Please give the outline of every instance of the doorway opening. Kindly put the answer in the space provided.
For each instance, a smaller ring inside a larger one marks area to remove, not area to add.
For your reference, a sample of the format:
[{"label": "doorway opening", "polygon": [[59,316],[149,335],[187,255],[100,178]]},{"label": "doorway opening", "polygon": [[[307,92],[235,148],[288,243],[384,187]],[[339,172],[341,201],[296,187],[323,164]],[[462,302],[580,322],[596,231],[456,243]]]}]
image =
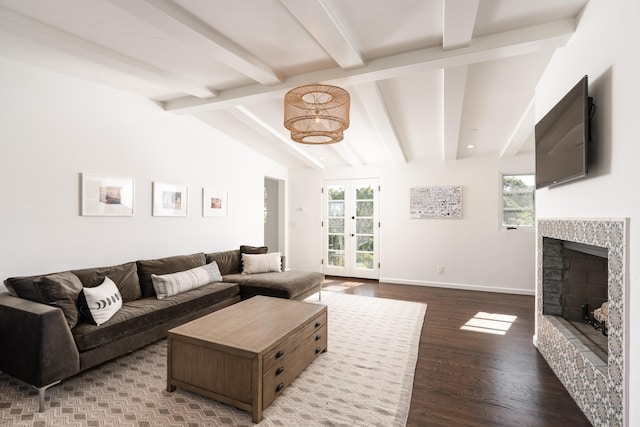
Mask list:
[{"label": "doorway opening", "polygon": [[279,252],[284,253],[284,197],[284,181],[267,177],[264,177],[264,245],[268,247],[270,252]]}]

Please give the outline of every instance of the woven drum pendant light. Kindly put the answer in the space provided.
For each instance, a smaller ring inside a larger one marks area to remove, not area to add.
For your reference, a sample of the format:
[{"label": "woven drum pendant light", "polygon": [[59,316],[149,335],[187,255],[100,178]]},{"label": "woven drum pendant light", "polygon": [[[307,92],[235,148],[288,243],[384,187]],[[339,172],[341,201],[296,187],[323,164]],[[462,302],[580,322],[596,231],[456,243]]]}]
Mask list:
[{"label": "woven drum pendant light", "polygon": [[317,84],[313,84],[295,88],[286,93],[284,100],[284,125],[291,133],[291,139],[297,142],[307,144],[331,144],[343,140],[343,133],[349,126],[350,95],[347,91],[336,86]]}]

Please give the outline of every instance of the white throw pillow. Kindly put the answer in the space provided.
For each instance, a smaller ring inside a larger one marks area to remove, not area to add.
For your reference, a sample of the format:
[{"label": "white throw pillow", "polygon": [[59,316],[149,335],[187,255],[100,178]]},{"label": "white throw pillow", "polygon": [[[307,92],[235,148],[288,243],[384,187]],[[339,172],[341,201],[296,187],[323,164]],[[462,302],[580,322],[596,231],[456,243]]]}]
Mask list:
[{"label": "white throw pillow", "polygon": [[158,299],[162,299],[171,296],[215,282],[223,281],[217,264],[214,260],[212,263],[181,272],[162,275],[151,274],[152,283]]},{"label": "white throw pillow", "polygon": [[242,254],[243,274],[250,274],[270,272],[281,272],[281,256],[280,252],[271,252],[273,253],[259,254]]},{"label": "white throw pillow", "polygon": [[90,321],[99,326],[107,321],[121,309],[122,305],[122,300],[121,295],[115,283],[106,276],[103,283],[98,286],[90,288],[84,287],[81,292],[80,301],[80,312]]}]

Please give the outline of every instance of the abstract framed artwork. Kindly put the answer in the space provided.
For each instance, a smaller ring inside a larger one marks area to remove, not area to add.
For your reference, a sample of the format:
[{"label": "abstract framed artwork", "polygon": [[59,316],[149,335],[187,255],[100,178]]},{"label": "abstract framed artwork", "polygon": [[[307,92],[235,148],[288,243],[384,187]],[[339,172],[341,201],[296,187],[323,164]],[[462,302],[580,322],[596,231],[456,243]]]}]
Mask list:
[{"label": "abstract framed artwork", "polygon": [[212,188],[205,188],[203,190],[203,217],[222,217],[227,216],[228,209],[227,208],[227,192],[223,190]]},{"label": "abstract framed artwork", "polygon": [[152,188],[153,198],[153,205],[152,216],[187,216],[188,194],[188,189],[186,185],[169,184],[165,183],[153,182]]},{"label": "abstract framed artwork", "polygon": [[410,218],[415,219],[429,218],[434,219],[462,219],[462,186],[429,186],[427,187],[414,187],[410,189]]},{"label": "abstract framed artwork", "polygon": [[133,216],[134,212],[134,180],[130,178],[124,178],[108,177],[82,173],[81,176],[81,216]]}]

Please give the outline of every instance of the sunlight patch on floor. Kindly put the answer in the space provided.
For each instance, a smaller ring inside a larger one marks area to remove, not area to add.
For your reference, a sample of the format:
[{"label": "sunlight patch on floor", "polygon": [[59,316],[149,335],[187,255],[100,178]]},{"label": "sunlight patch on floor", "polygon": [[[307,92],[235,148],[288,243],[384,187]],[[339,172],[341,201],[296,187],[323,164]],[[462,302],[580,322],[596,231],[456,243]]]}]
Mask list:
[{"label": "sunlight patch on floor", "polygon": [[329,280],[325,280],[324,283],[323,290],[338,291],[348,290],[348,289],[357,287],[362,285],[365,283],[359,282],[354,282],[342,281],[338,283],[340,284],[333,284],[335,285],[329,284],[333,281]]},{"label": "sunlight patch on floor", "polygon": [[517,318],[516,316],[501,314],[481,312],[478,312],[475,316],[465,323],[460,329],[465,330],[500,335],[505,335]]}]

